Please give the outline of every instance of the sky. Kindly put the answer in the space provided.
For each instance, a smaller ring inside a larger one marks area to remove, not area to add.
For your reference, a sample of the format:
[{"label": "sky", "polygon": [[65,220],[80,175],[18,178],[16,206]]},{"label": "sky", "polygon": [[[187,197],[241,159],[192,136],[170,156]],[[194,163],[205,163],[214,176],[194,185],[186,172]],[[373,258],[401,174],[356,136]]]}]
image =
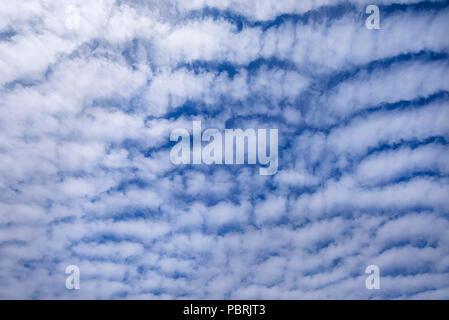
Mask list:
[{"label": "sky", "polygon": [[[265,0],[67,1],[33,0],[25,1],[2,1],[0,12],[0,299],[449,299],[449,1],[389,0]],[[276,175],[259,175],[259,165],[176,165],[170,162],[170,131],[181,128],[192,129],[192,121],[201,121],[203,128],[277,128],[279,133],[279,167]],[[80,267],[80,290],[67,290],[65,269],[71,264]],[[371,4],[379,6],[381,29],[367,29],[365,8]],[[365,268],[374,264],[380,269],[380,289],[367,290]]]}]

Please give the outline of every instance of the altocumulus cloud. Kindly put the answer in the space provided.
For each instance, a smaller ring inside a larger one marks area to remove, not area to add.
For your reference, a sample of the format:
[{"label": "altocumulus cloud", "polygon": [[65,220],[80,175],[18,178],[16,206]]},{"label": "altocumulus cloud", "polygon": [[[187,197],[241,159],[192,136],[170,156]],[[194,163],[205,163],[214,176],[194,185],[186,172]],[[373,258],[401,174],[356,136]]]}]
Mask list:
[{"label": "altocumulus cloud", "polygon": [[[128,298],[143,299],[190,298],[449,298],[449,56],[449,2],[409,0],[291,1],[136,1],[37,1],[3,2],[0,18],[0,298]],[[174,166],[169,160],[171,130],[190,127],[194,119],[211,128],[279,128],[279,170],[275,176],[259,176],[257,167],[246,165],[220,166]],[[365,29],[365,7],[371,3],[380,6],[381,30]],[[374,263],[381,270],[381,290],[366,290],[364,269]],[[64,269],[69,265],[80,266],[81,290],[66,290]]]}]

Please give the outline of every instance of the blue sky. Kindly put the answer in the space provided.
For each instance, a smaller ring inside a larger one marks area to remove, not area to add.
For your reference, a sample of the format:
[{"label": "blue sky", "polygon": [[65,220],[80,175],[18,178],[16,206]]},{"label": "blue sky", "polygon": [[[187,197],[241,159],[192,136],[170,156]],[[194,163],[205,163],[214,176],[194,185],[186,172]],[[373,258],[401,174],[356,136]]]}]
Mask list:
[{"label": "blue sky", "polygon": [[[0,298],[24,299],[394,299],[449,299],[449,36],[449,1],[282,0],[112,1],[34,1],[2,3],[0,23]],[[173,165],[170,161],[170,132],[177,128],[192,128],[192,120],[201,120],[204,128],[279,128],[279,171],[273,176],[260,176],[256,165]],[[78,265],[81,273],[80,290],[66,290],[64,269],[69,265]],[[365,7],[371,3],[380,7],[380,30],[365,28]],[[366,266],[379,265],[381,290],[365,289]]]}]

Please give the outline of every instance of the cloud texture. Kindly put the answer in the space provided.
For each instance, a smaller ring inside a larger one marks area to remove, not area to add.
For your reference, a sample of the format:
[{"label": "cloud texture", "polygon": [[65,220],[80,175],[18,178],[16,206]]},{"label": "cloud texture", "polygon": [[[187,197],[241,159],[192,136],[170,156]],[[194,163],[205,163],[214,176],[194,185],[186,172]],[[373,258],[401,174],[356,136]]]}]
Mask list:
[{"label": "cloud texture", "polygon": [[[308,299],[449,298],[449,37],[449,2],[409,0],[291,1],[208,1],[74,1],[31,0],[21,3],[10,1],[2,4],[0,24],[0,298],[45,299],[177,299]],[[259,176],[257,166],[172,165],[169,159],[171,129],[190,128],[193,120],[200,120],[207,128],[279,128],[279,170],[275,176]],[[365,6],[376,3],[380,8],[381,30],[365,29]],[[365,289],[365,267],[374,263],[380,267],[381,290]],[[81,290],[65,289],[65,266],[78,265],[81,272]]]}]

